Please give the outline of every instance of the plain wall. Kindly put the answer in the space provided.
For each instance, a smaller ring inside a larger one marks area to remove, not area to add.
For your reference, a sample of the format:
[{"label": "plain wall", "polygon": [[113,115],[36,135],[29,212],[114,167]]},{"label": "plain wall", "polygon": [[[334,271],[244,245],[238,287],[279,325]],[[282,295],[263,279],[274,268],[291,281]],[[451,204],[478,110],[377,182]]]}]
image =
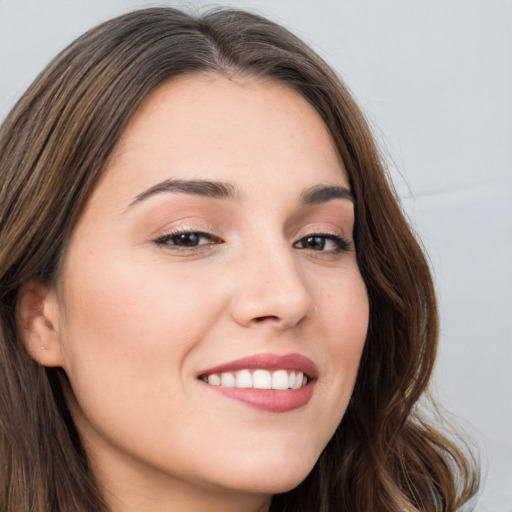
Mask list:
[{"label": "plain wall", "polygon": [[[432,261],[439,294],[442,319],[440,354],[433,389],[444,405],[463,420],[463,424],[477,440],[487,475],[476,511],[503,512],[512,511],[512,153],[512,2],[505,0],[266,0],[215,3],[253,9],[282,23],[309,42],[338,70],[362,105],[389,155],[390,167],[406,209],[424,243]],[[0,121],[43,66],[71,40],[100,21],[138,7],[155,4],[123,0],[0,0]],[[212,2],[177,2],[170,5],[196,7]]]}]

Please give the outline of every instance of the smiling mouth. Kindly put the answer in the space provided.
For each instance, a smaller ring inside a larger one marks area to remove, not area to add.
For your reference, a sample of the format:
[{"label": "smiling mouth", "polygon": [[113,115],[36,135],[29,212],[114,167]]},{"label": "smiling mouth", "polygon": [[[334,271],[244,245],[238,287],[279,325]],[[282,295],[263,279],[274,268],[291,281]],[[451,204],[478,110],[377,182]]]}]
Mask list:
[{"label": "smiling mouth", "polygon": [[197,379],[208,389],[213,391],[228,399],[233,400],[245,406],[270,413],[285,413],[299,409],[306,405],[313,396],[319,374],[316,364],[310,358],[295,353],[283,354],[259,353],[203,370],[197,375]]},{"label": "smiling mouth", "polygon": [[307,385],[311,378],[303,372],[299,370],[278,369],[271,371],[263,369],[242,369],[238,371],[204,374],[199,377],[202,381],[212,386],[217,386],[223,388],[241,388],[245,389],[249,388],[265,390],[280,390],[299,389]]}]

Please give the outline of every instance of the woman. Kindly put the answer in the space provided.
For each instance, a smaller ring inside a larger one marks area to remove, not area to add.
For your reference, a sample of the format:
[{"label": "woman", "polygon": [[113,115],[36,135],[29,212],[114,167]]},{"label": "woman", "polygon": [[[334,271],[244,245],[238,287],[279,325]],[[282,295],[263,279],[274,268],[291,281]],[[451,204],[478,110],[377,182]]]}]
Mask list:
[{"label": "woman", "polygon": [[365,120],[344,85],[318,56],[284,29],[260,17],[239,11],[218,10],[196,18],[167,7],[129,13],[91,30],[62,52],[36,80],[4,122],[0,136],[0,230],[2,388],[1,393],[1,510],[68,511],[218,511],[449,511],[458,509],[475,494],[477,473],[458,447],[420,416],[417,406],[432,373],[438,332],[435,297],[428,265],[399,208]]}]

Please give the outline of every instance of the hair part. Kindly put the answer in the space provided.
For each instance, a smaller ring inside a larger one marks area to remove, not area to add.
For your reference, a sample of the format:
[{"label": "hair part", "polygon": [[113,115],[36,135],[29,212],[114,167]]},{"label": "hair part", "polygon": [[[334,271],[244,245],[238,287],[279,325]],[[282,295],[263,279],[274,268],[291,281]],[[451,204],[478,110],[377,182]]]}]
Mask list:
[{"label": "hair part", "polygon": [[50,63],[12,110],[0,130],[0,355],[2,363],[0,374],[0,508],[8,512],[98,511],[107,509],[100,488],[91,471],[66,401],[67,377],[62,369],[40,367],[27,353],[20,338],[15,317],[17,295],[21,286],[33,277],[51,284],[57,278],[71,233],[130,118],[145,98],[161,83],[178,76],[209,72],[274,80],[298,91],[320,114],[332,134],[348,174],[355,201],[356,226],[354,236],[359,267],[368,291],[370,306],[369,331],[353,396],[342,422],[308,478],[295,489],[273,498],[271,511],[308,511],[453,512],[474,495],[479,482],[475,462],[454,442],[421,417],[417,404],[431,376],[437,348],[438,322],[434,288],[427,261],[402,212],[367,123],[345,85],[319,56],[285,29],[257,15],[230,9],[213,10],[197,18],[171,8],[152,8],[132,12],[98,26],[75,41]]}]

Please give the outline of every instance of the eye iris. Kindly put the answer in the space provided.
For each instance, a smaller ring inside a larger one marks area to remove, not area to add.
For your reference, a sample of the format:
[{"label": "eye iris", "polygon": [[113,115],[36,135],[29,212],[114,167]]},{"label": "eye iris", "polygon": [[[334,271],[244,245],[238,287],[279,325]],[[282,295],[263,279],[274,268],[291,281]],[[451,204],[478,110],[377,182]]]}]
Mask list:
[{"label": "eye iris", "polygon": [[193,247],[199,245],[200,235],[196,233],[184,233],[175,237],[175,245],[183,246],[188,247]]},{"label": "eye iris", "polygon": [[325,244],[326,242],[324,237],[316,236],[310,236],[312,237],[307,237],[305,241],[305,246],[310,249],[317,250],[322,250],[325,248]]}]

